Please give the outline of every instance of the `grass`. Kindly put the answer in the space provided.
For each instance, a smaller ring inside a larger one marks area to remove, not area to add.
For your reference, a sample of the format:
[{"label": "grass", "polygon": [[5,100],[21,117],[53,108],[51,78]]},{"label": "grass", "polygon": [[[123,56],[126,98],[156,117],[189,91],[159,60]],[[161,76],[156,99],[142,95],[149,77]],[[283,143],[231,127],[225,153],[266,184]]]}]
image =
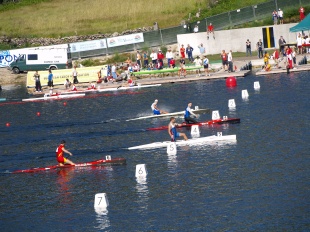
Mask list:
[{"label": "grass", "polygon": [[106,33],[120,32],[131,29],[152,26],[155,21],[158,22],[160,28],[165,28],[180,25],[182,19],[187,19],[189,13],[195,14],[200,7],[203,17],[213,14],[215,14],[249,5],[267,1],[268,0],[222,0],[216,5],[210,9],[206,9],[210,0],[159,0],[155,1],[135,0],[130,1],[116,0],[48,0],[24,0],[17,3],[0,5],[0,15],[1,19],[0,26],[0,34],[15,37],[51,37],[55,38],[76,35],[96,34],[97,32]]}]

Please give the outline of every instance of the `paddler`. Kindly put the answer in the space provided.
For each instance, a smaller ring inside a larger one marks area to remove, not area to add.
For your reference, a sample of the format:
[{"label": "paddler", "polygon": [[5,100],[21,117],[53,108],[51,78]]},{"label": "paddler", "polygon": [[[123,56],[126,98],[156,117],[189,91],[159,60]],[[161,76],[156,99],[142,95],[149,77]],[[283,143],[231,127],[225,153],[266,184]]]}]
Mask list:
[{"label": "paddler", "polygon": [[155,101],[152,103],[151,108],[154,114],[154,115],[167,114],[168,112],[161,110],[157,107],[158,100],[156,98]]},{"label": "paddler", "polygon": [[185,110],[184,116],[184,120],[185,120],[187,124],[194,123],[198,123],[195,119],[190,116],[192,115],[197,118],[197,115],[193,113],[193,110],[191,109],[192,103],[190,102]]},{"label": "paddler", "polygon": [[68,155],[73,156],[72,153],[65,149],[65,142],[66,144],[65,140],[62,140],[60,145],[57,147],[56,151],[56,155],[57,161],[59,164],[59,166],[64,166],[64,164],[68,164],[75,165],[75,163],[74,163],[68,159],[63,156],[64,154],[65,153],[70,154]]},{"label": "paddler", "polygon": [[179,125],[175,122],[175,118],[173,117],[171,117],[170,120],[170,122],[168,126],[168,132],[171,138],[171,142],[175,142],[178,137],[182,136],[185,139],[183,140],[188,140],[188,139],[185,133],[180,133],[176,131],[176,126],[177,126]]}]

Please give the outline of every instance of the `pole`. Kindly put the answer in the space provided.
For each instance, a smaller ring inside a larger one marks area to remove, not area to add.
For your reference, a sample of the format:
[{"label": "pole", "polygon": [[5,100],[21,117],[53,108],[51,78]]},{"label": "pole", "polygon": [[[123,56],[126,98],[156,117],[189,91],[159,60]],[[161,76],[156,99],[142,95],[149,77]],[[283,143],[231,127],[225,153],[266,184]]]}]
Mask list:
[{"label": "pole", "polygon": [[275,4],[276,9],[275,7],[275,9],[278,10],[278,7],[277,0],[274,0]]}]

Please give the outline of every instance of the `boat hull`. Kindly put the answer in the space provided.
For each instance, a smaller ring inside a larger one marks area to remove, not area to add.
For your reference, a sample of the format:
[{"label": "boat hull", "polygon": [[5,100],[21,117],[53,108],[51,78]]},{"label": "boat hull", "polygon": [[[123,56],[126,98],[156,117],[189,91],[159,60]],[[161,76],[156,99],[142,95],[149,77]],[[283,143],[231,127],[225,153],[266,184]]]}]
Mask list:
[{"label": "boat hull", "polygon": [[106,160],[102,159],[94,161],[82,163],[78,163],[75,165],[71,165],[67,164],[63,166],[56,165],[45,167],[33,168],[22,170],[13,171],[12,173],[14,174],[21,173],[31,173],[45,171],[54,170],[58,170],[70,168],[85,167],[97,166],[102,165],[106,166],[111,165],[119,165],[126,164],[126,159],[124,158],[114,158],[110,160]]},{"label": "boat hull", "polygon": [[[195,125],[201,126],[206,125],[221,124],[225,124],[229,123],[232,124],[236,123],[240,123],[240,118],[230,118],[223,120],[225,119],[211,120],[197,123],[193,123],[189,124],[185,122],[181,123],[183,124],[179,124],[176,126],[177,128],[188,127],[186,128],[191,127]],[[147,130],[163,130],[168,129],[168,126],[160,126],[162,127],[151,128],[147,128]]]},{"label": "boat hull", "polygon": [[[236,141],[236,135],[217,136],[213,135],[213,136],[204,137],[189,139],[187,141],[183,140],[176,141],[175,143],[177,146],[196,145],[205,144],[217,141]],[[157,142],[143,145],[131,147],[128,148],[128,150],[151,149],[161,148],[166,147],[172,142],[168,141],[165,141],[163,142]]]}]

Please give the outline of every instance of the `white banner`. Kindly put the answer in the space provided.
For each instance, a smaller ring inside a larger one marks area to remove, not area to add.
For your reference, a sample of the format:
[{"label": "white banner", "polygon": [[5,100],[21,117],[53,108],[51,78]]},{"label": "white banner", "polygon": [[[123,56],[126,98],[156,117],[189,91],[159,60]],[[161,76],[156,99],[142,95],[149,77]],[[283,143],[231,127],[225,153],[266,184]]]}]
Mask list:
[{"label": "white banner", "polygon": [[109,38],[107,38],[107,43],[108,47],[113,47],[125,45],[131,44],[144,42],[144,40],[143,33],[136,33],[138,34],[133,34],[121,36]]},{"label": "white banner", "polygon": [[101,40],[96,40],[81,42],[74,43],[70,43],[70,51],[71,53],[85,51],[101,49],[103,49],[107,47],[106,44],[106,39],[99,39]]}]

